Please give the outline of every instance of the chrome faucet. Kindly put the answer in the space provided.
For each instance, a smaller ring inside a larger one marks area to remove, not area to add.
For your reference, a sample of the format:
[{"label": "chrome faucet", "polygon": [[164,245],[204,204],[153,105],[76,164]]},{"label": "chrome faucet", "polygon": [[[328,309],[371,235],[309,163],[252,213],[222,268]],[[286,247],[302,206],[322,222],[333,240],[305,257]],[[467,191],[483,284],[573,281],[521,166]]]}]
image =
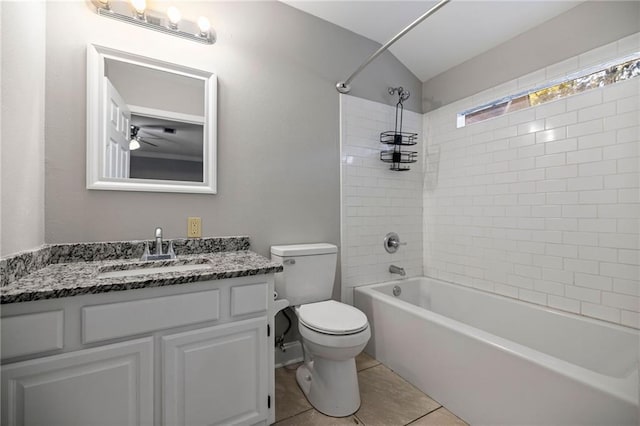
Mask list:
[{"label": "chrome faucet", "polygon": [[396,266],[397,265],[390,265],[389,268],[389,272],[393,274],[398,274],[404,277],[406,274],[404,268]]},{"label": "chrome faucet", "polygon": [[175,259],[176,257],[173,247],[172,241],[169,242],[167,253],[163,253],[162,244],[163,246],[162,229],[163,228],[157,227],[155,231],[155,253],[150,255],[149,247],[149,243],[145,241],[145,246],[143,254],[141,258],[142,261],[155,260],[162,260]]},{"label": "chrome faucet", "polygon": [[158,226],[155,230],[155,254],[158,255],[162,255],[162,241],[163,243],[162,236],[162,228]]}]

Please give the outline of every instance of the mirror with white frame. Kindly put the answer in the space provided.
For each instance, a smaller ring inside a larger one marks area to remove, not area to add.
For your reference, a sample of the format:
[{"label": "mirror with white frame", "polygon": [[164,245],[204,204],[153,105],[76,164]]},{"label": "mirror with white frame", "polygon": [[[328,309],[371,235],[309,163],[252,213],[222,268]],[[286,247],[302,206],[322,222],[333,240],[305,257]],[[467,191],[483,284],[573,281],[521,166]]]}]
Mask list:
[{"label": "mirror with white frame", "polygon": [[89,44],[87,51],[87,189],[138,191],[201,193],[216,193],[216,76],[211,72],[194,69],[104,47]]}]

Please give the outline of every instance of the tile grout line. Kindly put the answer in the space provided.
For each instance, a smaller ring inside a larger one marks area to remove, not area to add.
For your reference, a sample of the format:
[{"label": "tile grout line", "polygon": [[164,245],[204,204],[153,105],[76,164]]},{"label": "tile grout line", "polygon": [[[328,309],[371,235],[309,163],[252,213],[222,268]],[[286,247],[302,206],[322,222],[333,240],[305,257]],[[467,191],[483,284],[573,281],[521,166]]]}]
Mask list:
[{"label": "tile grout line", "polygon": [[396,375],[410,386],[430,399],[436,403],[441,407],[443,407],[443,406],[440,402],[436,400],[426,393],[424,392],[415,385],[410,382],[403,377],[394,370],[381,363],[377,365],[382,365]]},{"label": "tile grout line", "polygon": [[361,369],[356,372],[359,373],[378,366],[382,364],[381,363],[377,363],[379,364],[374,365],[364,368]]},{"label": "tile grout line", "polygon": [[309,408],[304,410],[293,415],[286,417],[280,419],[275,422],[274,425],[286,420],[291,419],[298,416],[308,412],[309,411],[314,410],[316,410],[312,407]]},{"label": "tile grout line", "polygon": [[404,425],[407,426],[413,424],[419,420],[445,407],[441,405],[440,406],[436,408],[417,418],[406,424]]},{"label": "tile grout line", "polygon": [[[382,363],[378,361],[378,364],[368,367],[360,371],[365,371],[371,369],[382,366],[382,367],[390,372],[415,390],[421,394],[425,396],[432,401],[438,406],[428,411],[424,414],[414,419],[409,422],[404,424],[404,426],[407,426],[428,415],[442,408],[446,408],[442,404],[434,399],[401,376],[394,370]],[[360,418],[354,415],[359,420],[366,426],[366,424],[359,419]]]}]

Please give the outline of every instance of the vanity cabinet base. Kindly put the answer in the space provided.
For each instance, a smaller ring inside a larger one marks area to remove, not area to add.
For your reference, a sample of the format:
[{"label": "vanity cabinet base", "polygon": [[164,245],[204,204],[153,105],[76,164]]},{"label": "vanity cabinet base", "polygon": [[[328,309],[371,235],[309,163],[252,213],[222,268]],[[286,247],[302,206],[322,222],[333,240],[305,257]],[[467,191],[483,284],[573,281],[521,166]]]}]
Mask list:
[{"label": "vanity cabinet base", "polygon": [[[40,340],[47,332],[55,334],[41,345],[21,346],[2,352],[16,357],[3,359],[0,370],[1,426],[44,425],[76,426],[94,425],[115,426],[242,425],[265,425],[275,422],[274,391],[273,326],[273,274],[267,274],[152,288],[3,305],[0,329],[25,339]],[[40,318],[53,311],[61,320],[43,328]]]},{"label": "vanity cabinet base", "polygon": [[102,425],[116,425],[129,426],[153,424],[153,338],[147,338],[10,364],[2,367],[2,392],[3,396],[2,425],[13,426],[23,425],[28,426],[62,425],[69,426]]}]

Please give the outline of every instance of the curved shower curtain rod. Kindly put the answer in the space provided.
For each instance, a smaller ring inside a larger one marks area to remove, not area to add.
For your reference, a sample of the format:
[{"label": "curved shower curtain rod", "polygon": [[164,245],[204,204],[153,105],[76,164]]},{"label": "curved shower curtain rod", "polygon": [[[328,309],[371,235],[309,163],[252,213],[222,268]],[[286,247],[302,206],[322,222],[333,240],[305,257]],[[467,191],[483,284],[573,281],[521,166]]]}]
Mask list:
[{"label": "curved shower curtain rod", "polygon": [[451,0],[442,0],[418,18],[404,29],[376,51],[365,61],[344,81],[338,82],[336,85],[336,89],[341,93],[349,93],[351,89],[350,84],[353,79],[371,62],[387,49],[394,43],[412,29],[428,17],[433,14]]}]

